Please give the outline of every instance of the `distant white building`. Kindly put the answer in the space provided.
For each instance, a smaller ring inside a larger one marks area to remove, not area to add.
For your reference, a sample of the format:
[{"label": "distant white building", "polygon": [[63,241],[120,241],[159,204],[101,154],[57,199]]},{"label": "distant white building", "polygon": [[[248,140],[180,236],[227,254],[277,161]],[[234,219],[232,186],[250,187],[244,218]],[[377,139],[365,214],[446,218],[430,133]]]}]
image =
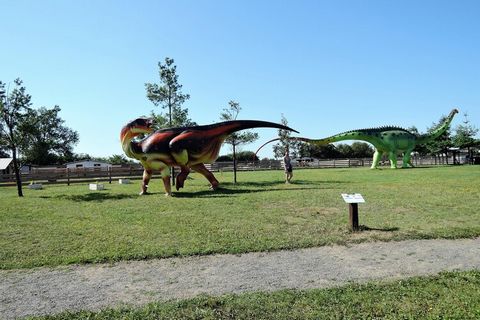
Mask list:
[{"label": "distant white building", "polygon": [[6,174],[10,172],[10,168],[13,158],[0,158],[0,173],[5,174]]},{"label": "distant white building", "polygon": [[80,160],[82,161],[70,162],[72,163],[67,163],[66,166],[69,169],[77,169],[92,168],[100,170],[107,170],[112,167],[112,165],[108,163],[98,161],[88,160]]}]

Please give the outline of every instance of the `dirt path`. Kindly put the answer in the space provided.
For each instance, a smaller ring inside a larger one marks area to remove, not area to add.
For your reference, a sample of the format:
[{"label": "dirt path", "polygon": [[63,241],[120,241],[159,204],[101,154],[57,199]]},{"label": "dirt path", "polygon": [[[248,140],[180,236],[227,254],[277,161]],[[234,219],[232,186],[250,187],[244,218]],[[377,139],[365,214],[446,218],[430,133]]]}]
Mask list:
[{"label": "dirt path", "polygon": [[0,315],[6,319],[32,315],[54,314],[66,310],[96,310],[125,303],[139,305],[158,300],[192,297],[201,293],[213,295],[251,291],[268,291],[289,288],[316,288],[336,286],[352,281],[361,282],[376,279],[410,277],[408,276],[434,274],[444,270],[459,270],[480,269],[480,238],[459,240],[430,240],[359,244],[350,246],[336,246],[267,253],[251,253],[239,255],[221,255],[142,261],[122,262],[111,265],[105,264],[22,270],[0,271]]}]

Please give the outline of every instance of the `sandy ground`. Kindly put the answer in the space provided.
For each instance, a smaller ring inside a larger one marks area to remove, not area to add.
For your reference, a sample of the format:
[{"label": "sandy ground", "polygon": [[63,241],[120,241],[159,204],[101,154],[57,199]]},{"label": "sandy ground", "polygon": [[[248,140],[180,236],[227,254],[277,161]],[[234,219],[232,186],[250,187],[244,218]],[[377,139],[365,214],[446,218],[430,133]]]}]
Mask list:
[{"label": "sandy ground", "polygon": [[364,282],[377,279],[393,279],[421,275],[435,274],[445,270],[461,270],[480,269],[480,238],[457,240],[431,240],[366,243],[348,246],[334,246],[266,253],[251,253],[239,255],[219,255],[140,261],[121,262],[113,264],[79,265],[64,267],[0,271],[0,316],[5,319],[12,319],[29,315],[55,314],[67,310],[94,310],[126,304],[139,305],[154,301],[189,298],[201,294],[216,295],[254,291],[270,291],[288,288],[306,289],[337,286],[350,282]]}]

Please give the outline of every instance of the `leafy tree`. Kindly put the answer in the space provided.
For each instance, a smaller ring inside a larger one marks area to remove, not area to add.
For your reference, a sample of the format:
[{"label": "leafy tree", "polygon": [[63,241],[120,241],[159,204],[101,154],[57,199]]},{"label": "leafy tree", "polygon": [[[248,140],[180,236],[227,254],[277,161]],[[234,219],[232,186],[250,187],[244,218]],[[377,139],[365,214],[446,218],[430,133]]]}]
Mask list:
[{"label": "leafy tree", "polygon": [[[259,159],[255,154],[253,151],[242,151],[237,153],[236,154],[236,160],[241,161],[250,161],[255,160],[253,161],[258,161]],[[216,161],[220,162],[225,161],[233,161],[233,154],[226,154],[228,155],[223,155],[218,157]]]},{"label": "leafy tree", "polygon": [[131,164],[136,162],[126,158],[124,155],[120,154],[118,155],[113,155],[107,158],[106,161],[107,162],[111,164],[117,165],[126,164]]},{"label": "leafy tree", "polygon": [[5,84],[0,81],[0,127],[1,131],[0,135],[1,145],[5,145],[10,151],[12,155],[17,187],[18,196],[23,198],[23,194],[20,173],[20,165],[18,157],[19,147],[25,143],[26,136],[22,129],[23,124],[31,105],[31,96],[26,93],[26,88],[22,86],[23,82],[19,79],[14,80],[14,87],[11,93],[6,93]]},{"label": "leafy tree", "polygon": [[176,72],[176,65],[174,65],[174,59],[166,57],[165,60],[165,64],[158,63],[159,68],[160,84],[152,83],[145,83],[147,97],[155,106],[159,106],[163,109],[168,109],[168,113],[163,113],[155,114],[152,110],[152,115],[156,120],[156,124],[157,128],[175,127],[197,125],[188,116],[188,109],[181,107],[184,102],[190,98],[190,95],[182,93],[182,85],[178,83],[178,76]]},{"label": "leafy tree", "polygon": [[309,156],[312,157],[320,159],[329,159],[336,158],[340,157],[340,154],[335,145],[331,144],[323,145],[321,146],[313,144],[309,144]]},{"label": "leafy tree", "polygon": [[352,154],[353,158],[368,158],[373,156],[374,150],[370,144],[363,142],[357,142],[359,141],[352,143],[351,147],[352,151]]},{"label": "leafy tree", "polygon": [[23,159],[27,163],[42,165],[54,164],[59,163],[64,159],[72,158],[73,152],[73,146],[79,141],[79,136],[77,132],[69,128],[64,125],[64,120],[60,118],[59,113],[61,110],[59,106],[56,106],[51,109],[44,108],[34,109],[30,109],[27,113],[22,125],[22,131],[28,134],[28,139],[20,147]]},{"label": "leafy tree", "polygon": [[[237,181],[236,174],[236,160],[237,162],[236,153],[236,148],[240,145],[250,143],[258,139],[258,134],[247,130],[243,130],[242,132],[237,132],[230,134],[228,138],[224,141],[232,146],[234,170],[234,183],[238,182]],[[232,100],[228,102],[229,106],[228,108],[224,108],[222,113],[220,115],[220,119],[224,121],[236,120],[241,109],[239,103]]]},{"label": "leafy tree", "polygon": [[[290,139],[291,132],[283,129],[278,129],[278,136],[281,140],[273,146],[273,152],[275,158],[282,158],[284,155],[287,148],[294,159],[298,157],[299,151],[298,153],[299,144],[300,144],[298,140]],[[288,122],[285,116],[282,113],[281,118],[281,124],[288,126]]]},{"label": "leafy tree", "polygon": [[[182,104],[191,97],[190,96],[182,93],[182,85],[178,83],[178,76],[176,72],[176,65],[174,65],[174,59],[166,57],[165,60],[165,64],[158,63],[159,68],[160,84],[152,83],[145,83],[147,98],[156,106],[160,106],[164,109],[168,109],[168,114],[155,114],[152,110],[152,115],[155,120],[155,126],[157,129],[169,127],[176,127],[196,125],[188,116],[188,108],[182,109]],[[171,168],[172,185],[175,185],[175,176],[174,167]]]},{"label": "leafy tree", "polygon": [[463,124],[458,125],[455,129],[455,134],[453,137],[453,142],[455,146],[462,149],[467,148],[468,152],[468,159],[471,164],[473,160],[473,149],[478,143],[475,137],[479,130],[472,125],[471,125],[467,115],[465,112],[464,117]]},{"label": "leafy tree", "polygon": [[[435,139],[428,142],[425,145],[427,149],[429,154],[436,156],[440,153],[448,154],[448,149],[454,146],[452,141],[450,128],[449,128]],[[427,130],[429,134],[439,126],[446,120],[446,116],[442,116],[438,123],[433,123],[431,127]],[[448,156],[446,159],[448,165]]]},{"label": "leafy tree", "polygon": [[339,157],[344,158],[350,158],[354,157],[354,152],[352,146],[348,144],[341,143],[337,145],[336,146],[336,150],[338,151],[339,155]]}]

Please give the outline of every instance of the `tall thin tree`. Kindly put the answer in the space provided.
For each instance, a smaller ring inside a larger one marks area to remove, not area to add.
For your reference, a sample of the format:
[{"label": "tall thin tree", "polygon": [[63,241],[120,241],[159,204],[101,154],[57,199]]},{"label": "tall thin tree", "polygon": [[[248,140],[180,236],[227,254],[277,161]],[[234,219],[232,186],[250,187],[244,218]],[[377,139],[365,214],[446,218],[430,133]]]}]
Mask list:
[{"label": "tall thin tree", "polygon": [[14,81],[15,88],[9,93],[7,92],[5,83],[0,81],[0,139],[8,148],[12,154],[14,170],[16,180],[18,196],[23,197],[22,185],[20,171],[20,167],[18,149],[24,142],[27,135],[21,131],[22,124],[26,117],[31,105],[31,96],[26,93],[26,88],[22,85],[23,83],[19,78]]},{"label": "tall thin tree", "polygon": [[[282,129],[278,129],[278,137],[280,138],[279,142],[273,145],[273,152],[275,158],[282,158],[288,148],[290,153],[295,159],[298,155],[298,148],[300,141],[292,139],[290,139],[291,133],[290,131]],[[288,121],[283,113],[281,116],[281,124],[288,126]]]},{"label": "tall thin tree", "polygon": [[[182,109],[181,107],[184,102],[190,98],[190,95],[182,93],[182,86],[178,81],[178,76],[176,70],[176,66],[174,63],[174,59],[166,57],[164,65],[160,62],[158,63],[160,80],[160,84],[152,83],[145,83],[147,97],[155,106],[159,106],[163,109],[168,109],[167,118],[162,114],[156,115],[152,110],[152,114],[157,120],[157,126],[166,127],[175,127],[179,126],[196,125],[188,117],[188,108]],[[172,166],[172,185],[175,185],[175,176],[174,169]],[[165,119],[168,119],[168,125],[165,120]]]},{"label": "tall thin tree", "polygon": [[[237,165],[236,150],[237,146],[243,144],[250,143],[258,139],[258,134],[250,131],[244,131],[242,132],[237,132],[230,135],[225,141],[228,145],[229,143],[232,147],[233,160],[234,178],[234,183],[237,183]],[[240,106],[238,102],[232,100],[228,102],[229,106],[228,108],[224,108],[220,116],[220,119],[225,121],[236,120],[238,115],[242,108]]]}]

